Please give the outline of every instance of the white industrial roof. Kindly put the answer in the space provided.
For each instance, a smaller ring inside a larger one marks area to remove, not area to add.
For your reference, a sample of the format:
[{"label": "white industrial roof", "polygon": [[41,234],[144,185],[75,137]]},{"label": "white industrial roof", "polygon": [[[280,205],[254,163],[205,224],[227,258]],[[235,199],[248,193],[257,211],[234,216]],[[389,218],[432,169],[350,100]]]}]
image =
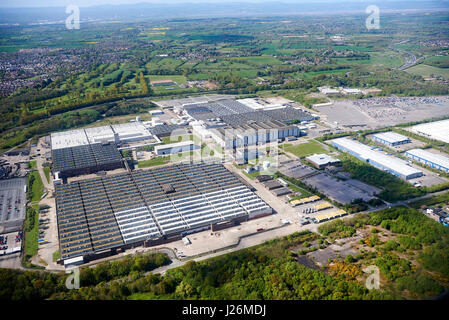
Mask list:
[{"label": "white industrial roof", "polygon": [[425,150],[419,149],[415,149],[407,151],[407,153],[421,158],[428,161],[432,162],[442,167],[449,169],[449,158],[442,155],[433,153]]},{"label": "white industrial roof", "polygon": [[340,90],[333,88],[324,87],[320,87],[319,90],[321,93],[326,94],[336,94],[340,93]]},{"label": "white industrial roof", "polygon": [[79,256],[77,257],[66,259],[64,261],[64,265],[66,266],[72,264],[81,264],[85,261],[84,260],[83,256]]},{"label": "white industrial roof", "polygon": [[283,108],[286,107],[281,104],[277,103],[271,103],[267,101],[263,101],[266,103],[261,103],[259,99],[247,98],[246,99],[242,99],[236,100],[238,102],[252,109],[257,110],[267,110]]},{"label": "white industrial roof", "polygon": [[90,143],[100,143],[106,141],[114,141],[114,132],[111,128],[110,126],[100,126],[102,127],[97,127],[89,128],[85,129],[86,136],[87,136]]},{"label": "white industrial roof", "polygon": [[428,137],[437,140],[449,143],[449,119],[447,120],[439,121],[417,125],[412,127],[411,131]]},{"label": "white industrial roof", "polygon": [[58,149],[104,142],[108,141],[112,142],[115,141],[114,134],[117,133],[120,141],[125,141],[130,139],[135,140],[142,140],[151,138],[152,134],[148,131],[142,123],[133,122],[133,123],[118,124],[110,126],[103,126],[84,129],[80,129],[54,133],[51,134],[51,141],[52,149]]},{"label": "white industrial roof", "polygon": [[409,140],[409,138],[403,135],[393,132],[389,131],[391,132],[387,132],[376,134],[375,133],[374,137],[381,139],[390,143],[401,142],[407,140]]},{"label": "white industrial roof", "polygon": [[319,165],[325,165],[325,164],[338,162],[339,160],[325,154],[315,154],[306,158],[307,159]]},{"label": "white industrial roof", "polygon": [[151,137],[151,134],[142,123],[134,122],[133,123],[129,123],[112,125],[112,130],[119,135],[119,139],[121,140],[132,139],[141,137],[142,139]]},{"label": "white industrial roof", "polygon": [[342,90],[346,93],[354,94],[361,93],[361,90],[360,89],[352,88],[345,88]]},{"label": "white industrial roof", "polygon": [[418,173],[422,173],[423,172],[410,166],[403,160],[394,157],[388,156],[380,152],[372,150],[370,147],[351,139],[345,138],[338,138],[338,139],[331,140],[336,144],[341,146],[359,155],[362,159],[373,161],[402,175],[407,176]]},{"label": "white industrial roof", "polygon": [[63,148],[79,146],[84,145],[88,145],[89,142],[84,130],[80,129],[81,130],[75,130],[53,133],[51,135],[51,141],[52,149],[59,149]]}]

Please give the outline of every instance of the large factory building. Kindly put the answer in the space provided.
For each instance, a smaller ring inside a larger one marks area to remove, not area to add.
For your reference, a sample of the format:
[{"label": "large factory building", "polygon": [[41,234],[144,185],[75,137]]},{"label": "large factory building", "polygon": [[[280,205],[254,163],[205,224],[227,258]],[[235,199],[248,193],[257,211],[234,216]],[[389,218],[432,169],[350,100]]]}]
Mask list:
[{"label": "large factory building", "polygon": [[331,140],[331,144],[341,150],[349,153],[360,160],[364,161],[381,170],[386,171],[394,175],[407,180],[423,176],[423,172],[410,166],[403,160],[394,157],[388,156],[380,152],[371,149],[370,147],[351,139],[345,138],[340,138]]}]

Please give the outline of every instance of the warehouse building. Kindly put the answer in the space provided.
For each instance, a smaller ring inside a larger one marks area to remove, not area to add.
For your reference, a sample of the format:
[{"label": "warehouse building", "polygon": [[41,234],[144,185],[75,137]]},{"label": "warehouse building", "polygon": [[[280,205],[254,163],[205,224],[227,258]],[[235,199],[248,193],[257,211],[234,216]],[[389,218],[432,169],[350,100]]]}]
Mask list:
[{"label": "warehouse building", "polygon": [[279,188],[271,190],[271,191],[274,195],[278,197],[290,194],[293,192],[288,188],[284,187],[280,187],[282,188]]},{"label": "warehouse building", "polygon": [[449,158],[445,156],[420,149],[414,149],[406,152],[405,155],[410,158],[414,160],[424,164],[432,168],[443,171],[449,173]]},{"label": "warehouse building", "polygon": [[352,155],[362,161],[366,162],[379,169],[401,178],[407,180],[423,176],[423,172],[410,166],[404,161],[400,159],[386,155],[380,152],[371,149],[370,147],[353,140],[346,138],[339,138],[337,139],[331,140],[331,144],[339,149]]},{"label": "warehouse building", "polygon": [[249,219],[271,214],[273,210],[235,176],[223,166],[218,164],[178,164],[164,167],[149,169],[79,181],[55,186],[55,193],[61,257],[61,262],[72,263],[74,258],[81,263],[113,254],[121,250],[143,245],[150,246],[180,239],[190,233],[225,225],[230,226]]},{"label": "warehouse building", "polygon": [[114,143],[107,142],[103,143],[99,143],[83,145],[65,148],[60,148],[52,150],[53,168],[53,172],[59,174],[59,178],[66,178],[80,175],[89,174],[101,171],[114,170],[114,169],[123,168],[122,158],[120,153]]},{"label": "warehouse building", "polygon": [[441,141],[449,143],[449,119],[447,120],[439,121],[421,124],[411,127],[411,131],[429,138],[432,139]]},{"label": "warehouse building", "polygon": [[155,146],[154,151],[155,151],[157,155],[162,155],[175,154],[190,151],[196,150],[202,148],[199,146],[195,145],[194,141],[184,141],[176,143]]},{"label": "warehouse building", "polygon": [[307,157],[306,156],[306,160],[318,169],[322,169],[328,166],[332,165],[336,165],[340,164],[341,160],[332,157],[325,154],[314,154],[314,155]]},{"label": "warehouse building", "polygon": [[375,141],[379,142],[388,146],[396,146],[411,143],[411,139],[407,137],[397,133],[393,132],[386,132],[382,133],[376,134],[371,138]]},{"label": "warehouse building", "polygon": [[272,121],[262,122],[253,122],[232,127],[211,129],[210,130],[211,135],[215,142],[226,149],[233,149],[242,147],[275,142],[279,139],[284,139],[287,137],[300,137],[302,133],[297,126],[291,125],[287,125],[279,121],[273,120]]},{"label": "warehouse building", "polygon": [[152,134],[160,138],[165,137],[171,136],[173,132],[176,132],[176,134],[181,134],[182,132],[187,133],[184,127],[180,125],[174,124],[170,124],[172,125],[160,125],[149,128],[148,129]]},{"label": "warehouse building", "polygon": [[278,121],[285,122],[297,120],[302,121],[310,121],[316,118],[304,110],[290,106],[265,110],[266,109],[254,109],[244,104],[234,100],[227,99],[208,103],[202,103],[183,105],[180,111],[183,114],[188,116],[194,120],[199,121],[214,121],[231,126],[236,126],[248,123],[249,122],[262,122],[275,120]]},{"label": "warehouse building", "polygon": [[265,187],[266,188],[271,191],[272,190],[276,189],[281,188],[284,186],[279,182],[276,180],[272,179],[267,181],[262,182],[262,183]]},{"label": "warehouse building", "polygon": [[135,122],[133,123],[117,124],[115,125],[73,130],[54,133],[51,134],[51,146],[52,150],[73,147],[82,146],[99,143],[108,142],[114,143],[118,145],[132,142],[148,140],[154,140],[153,134],[140,122]]}]

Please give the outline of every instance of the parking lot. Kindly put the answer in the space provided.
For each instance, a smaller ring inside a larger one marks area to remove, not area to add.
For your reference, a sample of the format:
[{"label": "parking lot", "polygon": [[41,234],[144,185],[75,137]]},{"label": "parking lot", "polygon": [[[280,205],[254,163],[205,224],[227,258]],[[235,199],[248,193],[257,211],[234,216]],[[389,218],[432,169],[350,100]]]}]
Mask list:
[{"label": "parking lot", "polygon": [[309,177],[303,180],[303,182],[317,189],[320,193],[326,194],[329,198],[342,204],[346,204],[350,203],[355,199],[362,199],[368,201],[374,198],[372,195],[358,188],[353,184],[346,183],[345,181],[338,180],[332,177],[326,173],[320,173],[320,174]]},{"label": "parking lot", "polygon": [[317,173],[315,172],[317,171],[309,166],[305,165],[298,161],[293,161],[283,164],[280,170],[281,173],[287,176],[292,177],[296,179],[300,179],[306,176]]},{"label": "parking lot", "polygon": [[317,107],[317,110],[322,114],[322,118],[326,120],[331,124],[337,124],[342,127],[348,126],[361,125],[358,129],[376,128],[382,127],[426,119],[440,117],[449,115],[449,110],[448,97],[391,97],[373,98],[358,100],[343,100],[333,101],[332,105],[327,106]]},{"label": "parking lot", "polygon": [[413,163],[411,166],[420,170],[424,172],[424,176],[413,179],[406,180],[412,185],[419,184],[416,186],[427,186],[425,187],[431,186],[438,185],[449,181],[447,178],[443,177],[438,174],[424,168],[418,165]]},{"label": "parking lot", "polygon": [[22,235],[23,237],[22,231],[18,231],[9,233],[1,234],[0,235],[0,258],[5,255],[14,253],[15,252],[20,252],[21,247],[22,243]]}]

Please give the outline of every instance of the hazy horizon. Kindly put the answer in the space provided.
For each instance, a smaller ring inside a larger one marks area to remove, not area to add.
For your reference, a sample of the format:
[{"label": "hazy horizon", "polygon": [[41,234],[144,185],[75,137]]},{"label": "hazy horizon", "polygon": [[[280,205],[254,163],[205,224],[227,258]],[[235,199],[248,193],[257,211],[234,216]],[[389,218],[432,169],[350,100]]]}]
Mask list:
[{"label": "hazy horizon", "polygon": [[[105,5],[125,5],[148,4],[164,5],[165,4],[184,4],[188,3],[201,4],[205,4],[218,3],[222,4],[233,3],[248,3],[252,4],[263,3],[283,3],[287,4],[304,3],[310,4],[317,3],[346,3],[350,2],[357,3],[367,3],[376,4],[398,2],[403,2],[403,0],[379,0],[375,1],[369,0],[316,0],[318,1],[310,0],[189,0],[110,0],[43,0],[39,1],[27,0],[0,0],[0,7],[7,8],[38,7],[64,7],[68,5],[77,5],[81,7],[89,7]],[[448,0],[437,1],[433,0],[409,0],[409,2],[440,2],[445,5],[449,4]]]}]

